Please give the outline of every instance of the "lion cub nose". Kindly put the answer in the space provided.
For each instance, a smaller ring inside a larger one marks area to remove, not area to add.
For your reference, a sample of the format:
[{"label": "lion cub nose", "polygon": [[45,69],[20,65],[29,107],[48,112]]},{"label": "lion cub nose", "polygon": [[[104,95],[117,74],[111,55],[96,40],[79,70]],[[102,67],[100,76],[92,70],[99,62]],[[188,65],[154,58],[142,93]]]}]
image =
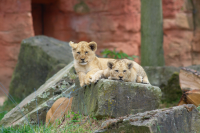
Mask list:
[{"label": "lion cub nose", "polygon": [[124,76],[119,76],[120,79],[124,78],[122,77]]},{"label": "lion cub nose", "polygon": [[85,59],[81,59],[82,63],[84,60]]}]

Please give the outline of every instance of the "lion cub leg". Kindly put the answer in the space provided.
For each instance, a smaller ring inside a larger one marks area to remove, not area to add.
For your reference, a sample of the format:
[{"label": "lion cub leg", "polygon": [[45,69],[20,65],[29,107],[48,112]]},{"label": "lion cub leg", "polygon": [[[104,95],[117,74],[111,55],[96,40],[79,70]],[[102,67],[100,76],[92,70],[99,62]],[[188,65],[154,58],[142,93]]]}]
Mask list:
[{"label": "lion cub leg", "polygon": [[97,68],[95,69],[94,69],[87,73],[85,77],[85,84],[88,85],[92,83],[92,79],[97,72],[102,71],[98,68]]},{"label": "lion cub leg", "polygon": [[143,80],[142,76],[137,75],[136,83],[137,82],[138,83],[142,83],[143,81]]},{"label": "lion cub leg", "polygon": [[147,76],[144,76],[143,81],[144,84],[149,84],[149,81]]},{"label": "lion cub leg", "polygon": [[84,81],[85,85],[87,85],[91,84],[91,79],[92,79],[90,74],[86,74]]},{"label": "lion cub leg", "polygon": [[85,85],[85,78],[86,74],[82,72],[79,72],[78,74],[80,85],[81,87]]},{"label": "lion cub leg", "polygon": [[109,69],[104,69],[106,70],[101,70],[97,71],[94,75],[91,76],[92,80],[90,81],[93,83],[99,82],[97,81],[102,78],[107,78],[105,79],[109,78],[108,79],[112,78],[108,76],[110,76],[110,74]]},{"label": "lion cub leg", "polygon": [[91,81],[92,83],[96,83],[102,76],[103,78],[103,70],[99,70],[101,71],[97,71],[94,75],[91,76]]}]

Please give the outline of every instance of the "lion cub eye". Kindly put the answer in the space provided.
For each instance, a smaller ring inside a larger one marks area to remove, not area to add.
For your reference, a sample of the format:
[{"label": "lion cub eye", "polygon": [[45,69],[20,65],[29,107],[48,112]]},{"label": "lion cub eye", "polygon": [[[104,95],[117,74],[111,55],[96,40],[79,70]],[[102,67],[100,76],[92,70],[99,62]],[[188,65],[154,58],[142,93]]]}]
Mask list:
[{"label": "lion cub eye", "polygon": [[123,70],[123,72],[126,72],[126,70]]},{"label": "lion cub eye", "polygon": [[118,72],[118,70],[114,70],[117,72]]},{"label": "lion cub eye", "polygon": [[79,54],[80,54],[80,52],[76,52]]},{"label": "lion cub eye", "polygon": [[85,54],[89,53],[87,52],[86,50]]}]

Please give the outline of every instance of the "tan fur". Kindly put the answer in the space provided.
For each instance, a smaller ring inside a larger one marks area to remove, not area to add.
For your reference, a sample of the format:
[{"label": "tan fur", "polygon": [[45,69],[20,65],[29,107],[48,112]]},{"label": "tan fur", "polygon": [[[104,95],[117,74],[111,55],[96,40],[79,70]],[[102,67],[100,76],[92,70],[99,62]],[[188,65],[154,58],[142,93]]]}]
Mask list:
[{"label": "tan fur", "polygon": [[88,42],[90,43],[83,41],[76,43],[70,42],[70,46],[72,47],[72,51],[74,59],[74,66],[77,73],[79,77],[80,85],[81,86],[87,85],[91,83],[91,79],[92,75],[96,73],[97,71],[106,69],[107,67],[107,62],[111,59],[105,58],[100,58],[96,57],[95,52],[97,50],[97,46],[96,42]]},{"label": "tan fur", "polygon": [[101,78],[106,78],[114,80],[118,80],[127,82],[131,82],[146,83],[146,84],[149,83],[148,78],[143,68],[138,64],[136,62],[125,59],[119,60],[113,60],[115,59],[108,61],[108,66],[106,70],[99,71],[95,73],[92,77],[92,78],[91,82],[95,82]]},{"label": "tan fur", "polygon": [[69,99],[69,98],[62,97],[62,98],[57,99],[54,103],[50,109],[47,113],[46,118],[46,124],[51,125],[49,124],[53,124],[56,120],[58,120],[62,119],[64,115],[68,113],[69,110],[70,112],[71,108],[73,97]]}]

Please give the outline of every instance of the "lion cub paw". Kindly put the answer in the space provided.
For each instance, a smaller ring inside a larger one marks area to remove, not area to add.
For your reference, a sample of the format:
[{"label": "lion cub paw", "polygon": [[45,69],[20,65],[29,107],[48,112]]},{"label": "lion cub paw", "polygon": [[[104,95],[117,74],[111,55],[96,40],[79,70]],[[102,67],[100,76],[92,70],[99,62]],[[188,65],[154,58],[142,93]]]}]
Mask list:
[{"label": "lion cub paw", "polygon": [[101,74],[95,74],[91,76],[91,83],[95,83],[99,81],[98,80],[101,78]]},{"label": "lion cub paw", "polygon": [[85,85],[84,82],[80,82],[80,86],[83,87]]},{"label": "lion cub paw", "polygon": [[87,85],[91,84],[91,80],[92,80],[91,76],[87,76],[85,79],[85,85]]},{"label": "lion cub paw", "polygon": [[149,84],[149,82],[147,78],[144,78],[143,81],[144,84]]},{"label": "lion cub paw", "polygon": [[142,76],[137,76],[137,78],[136,82],[138,83],[142,83],[143,81],[143,80]]}]

